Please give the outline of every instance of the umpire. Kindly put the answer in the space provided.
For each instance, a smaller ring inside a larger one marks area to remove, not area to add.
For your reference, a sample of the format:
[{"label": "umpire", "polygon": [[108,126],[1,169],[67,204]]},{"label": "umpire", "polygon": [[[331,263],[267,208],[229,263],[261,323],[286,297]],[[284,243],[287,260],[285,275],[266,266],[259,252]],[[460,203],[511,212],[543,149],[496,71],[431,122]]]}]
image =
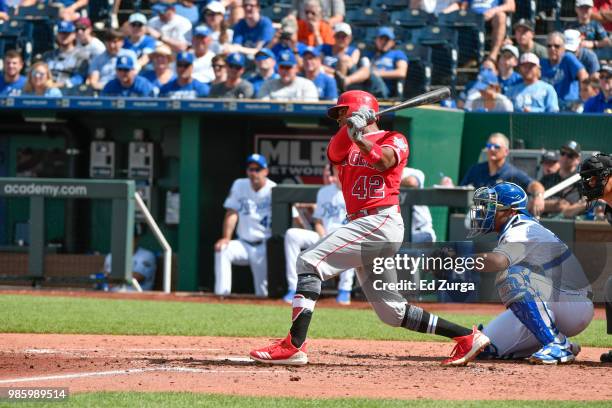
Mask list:
[{"label": "umpire", "polygon": [[[584,160],[580,169],[580,175],[582,180],[580,186],[582,193],[588,201],[602,199],[606,202],[605,217],[612,226],[612,156],[609,154],[598,154]],[[605,287],[606,303],[607,333],[612,335],[612,276],[609,277]],[[601,362],[612,363],[612,349],[607,353],[601,355]]]}]

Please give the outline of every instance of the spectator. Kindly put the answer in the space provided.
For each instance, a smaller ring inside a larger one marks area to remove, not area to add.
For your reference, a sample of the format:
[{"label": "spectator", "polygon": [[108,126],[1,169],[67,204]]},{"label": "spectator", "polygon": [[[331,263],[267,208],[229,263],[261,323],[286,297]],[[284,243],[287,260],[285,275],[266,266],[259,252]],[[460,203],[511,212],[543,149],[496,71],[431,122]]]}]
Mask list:
[{"label": "spectator", "polygon": [[210,91],[209,85],[201,82],[193,78],[193,65],[195,58],[193,54],[189,52],[180,52],[176,58],[176,63],[177,77],[165,85],[161,87],[159,96],[163,97],[167,97],[171,99],[189,99],[204,98],[208,96]]},{"label": "spectator", "polygon": [[553,150],[551,151],[545,151],[542,155],[540,161],[540,167],[542,176],[546,176],[554,173],[559,170],[559,155],[557,150]]},{"label": "spectator", "polygon": [[519,69],[523,82],[516,85],[509,90],[508,96],[513,102],[515,111],[522,112],[558,112],[559,110],[557,94],[554,88],[549,84],[540,80],[541,74],[540,62],[537,56],[532,53],[521,54]]},{"label": "spectator", "polygon": [[200,19],[199,11],[193,0],[179,0],[175,5],[176,14],[185,18],[194,26],[197,25]]},{"label": "spectator", "polygon": [[102,41],[100,41],[97,37],[93,35],[92,26],[90,19],[86,17],[81,17],[75,22],[76,31],[77,49],[83,52],[87,55],[86,59],[91,60],[105,51],[105,47]]},{"label": "spectator", "polygon": [[161,42],[150,56],[153,63],[153,70],[141,72],[141,76],[148,80],[154,87],[156,95],[158,93],[162,86],[175,79],[176,76],[172,67],[173,57],[172,52],[168,46],[162,43]]},{"label": "spectator", "polygon": [[228,24],[225,19],[225,7],[218,1],[212,1],[206,5],[204,13],[205,19],[205,24],[212,32],[211,36],[212,40],[212,43],[210,47],[211,51],[217,54],[224,53],[228,51],[226,48],[232,43],[233,37],[233,30],[227,26]]},{"label": "spectator", "polygon": [[557,94],[560,106],[566,108],[579,99],[579,82],[589,77],[584,67],[572,53],[565,52],[565,44],[563,35],[558,32],[552,32],[547,38],[548,58],[541,61],[541,65],[542,79],[547,82],[553,85]]},{"label": "spectator", "polygon": [[[61,20],[66,21],[73,22],[81,16],[80,11],[88,6],[89,0],[62,0],[57,2],[55,2],[61,5],[59,16]],[[20,6],[23,7],[28,7],[37,5],[37,0],[22,0]]]},{"label": "spectator", "polygon": [[275,37],[276,41],[271,50],[274,54],[276,59],[278,59],[281,52],[288,50],[292,51],[296,55],[301,55],[308,46],[298,40],[297,29],[297,22],[293,19],[285,18],[280,29],[277,37]]},{"label": "spectator", "polygon": [[548,56],[546,47],[538,43],[534,39],[535,32],[533,24],[528,20],[523,18],[514,24],[514,37],[521,54],[528,53],[533,53],[540,59],[547,58]]},{"label": "spectator", "polygon": [[269,48],[262,48],[255,56],[256,72],[247,78],[252,85],[254,95],[257,95],[259,90],[264,82],[269,79],[276,79],[280,76],[275,72],[276,62],[274,53]]},{"label": "spectator", "polygon": [[489,59],[485,59],[482,63],[476,80],[468,82],[465,87],[464,91],[460,93],[458,100],[458,107],[462,109],[466,106],[464,105],[471,102],[470,101],[480,97],[480,92],[473,88],[481,79],[484,72],[491,72],[498,77],[499,73],[496,64]]},{"label": "spectator", "polygon": [[150,54],[156,49],[156,40],[152,37],[146,34],[147,17],[141,13],[134,13],[130,15],[128,20],[127,35],[124,41],[123,48],[134,51],[138,59],[137,62],[140,67],[144,67],[150,63]]},{"label": "spectator", "polygon": [[[545,189],[549,189],[577,173],[578,167],[580,160],[581,147],[577,142],[570,140],[560,148],[559,168],[557,172],[542,177],[540,181]],[[579,189],[579,183],[575,183],[549,198],[545,200],[545,205],[544,216],[552,217],[565,212],[574,212],[576,208],[580,208],[585,207],[581,201],[582,195]]]},{"label": "spectator", "polygon": [[124,56],[129,57],[134,61],[138,60],[134,51],[122,48],[124,43],[123,33],[117,30],[111,29],[105,33],[105,41],[106,51],[95,58],[93,60],[89,68],[89,83],[92,88],[98,90],[103,89],[107,82],[114,78],[116,71],[115,66],[117,58]]},{"label": "spectator", "polygon": [[461,5],[461,8],[466,9],[483,16],[484,20],[490,23],[492,28],[491,37],[491,48],[489,57],[492,61],[496,61],[503,42],[506,35],[506,21],[508,13],[514,13],[515,9],[515,0],[464,0]]},{"label": "spectator", "polygon": [[[211,84],[211,88],[212,85],[223,84],[227,79],[227,64],[224,55],[216,55],[212,60],[212,66],[215,77]],[[212,88],[211,91],[212,93]]]},{"label": "spectator", "polygon": [[592,15],[593,20],[600,21],[598,22],[602,23],[607,32],[612,32],[612,0],[594,0]]},{"label": "spectator", "polygon": [[603,113],[612,114],[612,65],[603,65],[600,70],[599,75],[600,73],[599,80],[600,90],[599,94],[589,99],[584,105],[584,113]]},{"label": "spectator", "polygon": [[24,64],[22,55],[17,50],[8,50],[3,57],[3,65],[4,69],[3,74],[0,78],[0,97],[11,97],[20,95],[27,80],[25,76],[21,75]]},{"label": "spectator", "polygon": [[241,46],[236,50],[247,55],[253,55],[262,48],[266,46],[274,37],[274,28],[270,19],[260,14],[260,9],[259,0],[244,0],[243,5],[245,12],[245,17],[234,26],[233,43]]},{"label": "spectator", "polygon": [[278,62],[279,79],[270,79],[264,82],[257,96],[259,99],[266,100],[303,101],[318,101],[318,92],[316,86],[311,80],[297,76],[297,61],[293,53],[289,51],[285,51],[280,54]]},{"label": "spectator", "polygon": [[[352,30],[350,25],[346,23],[339,23],[334,26],[334,45],[325,44],[320,47],[321,54],[323,55],[323,67],[326,73],[333,75],[343,91],[350,87],[354,83],[360,83],[369,80],[370,74],[370,63],[369,59],[361,57],[360,50],[352,45]],[[382,81],[380,86],[382,87]]]},{"label": "spectator", "polygon": [[382,27],[377,30],[377,35],[375,39],[375,51],[366,55],[370,60],[372,65],[371,74],[383,79],[388,92],[386,96],[391,97],[401,96],[403,89],[403,84],[407,74],[408,66],[408,61],[407,57],[403,51],[395,49],[395,36],[392,27]]},{"label": "spectator", "polygon": [[599,80],[593,80],[589,79],[581,82],[580,85],[580,98],[583,104],[589,99],[594,96],[596,96],[599,92],[600,87],[599,86]]},{"label": "spectator", "polygon": [[[322,18],[329,23],[329,25],[333,27],[334,25],[343,21],[344,19],[346,9],[344,0],[321,0],[320,2]],[[306,17],[303,12],[303,4],[302,0],[293,0],[292,4],[294,10],[300,10],[300,14],[299,18],[303,19],[307,18]]]},{"label": "spectator", "polygon": [[[137,280],[142,290],[153,290],[154,286],[157,263],[156,257],[153,252],[140,246],[139,245],[140,236],[143,234],[141,224],[137,224],[134,229],[132,263],[132,277]],[[107,276],[111,274],[112,260],[112,254],[110,253],[105,257],[104,266],[104,272]],[[130,285],[126,290],[133,290]]]},{"label": "spectator", "polygon": [[[432,242],[436,242],[436,235],[433,226],[432,217],[429,208],[425,205],[413,205],[412,210],[411,242],[415,243]],[[405,167],[402,171],[401,180],[401,187],[418,188],[416,189],[424,188],[425,182],[425,175],[421,170],[409,167]]]},{"label": "spectator", "polygon": [[102,96],[137,97],[151,97],[155,96],[155,88],[150,82],[143,77],[137,75],[136,66],[136,61],[134,57],[127,55],[122,55],[117,58],[115,66],[116,77],[106,83],[101,93]]},{"label": "spectator", "polygon": [[585,68],[590,77],[597,78],[600,65],[596,55],[592,50],[581,47],[581,35],[579,31],[570,29],[564,31],[565,49],[574,54]]},{"label": "spectator", "polygon": [[456,6],[457,0],[410,0],[410,9],[419,9],[427,13],[436,15],[449,13],[450,12],[456,10]]},{"label": "spectator", "polygon": [[502,94],[506,95],[511,87],[512,87],[523,81],[521,75],[513,69],[518,65],[519,53],[518,49],[514,45],[507,44],[502,47],[500,55],[497,62],[498,73],[498,77]]},{"label": "spectator", "polygon": [[[236,179],[224,204],[226,211],[223,223],[222,236],[214,245],[215,255],[215,295],[230,295],[232,283],[231,264],[250,264],[254,283],[256,296],[268,296],[267,281],[266,240],[271,236],[271,189],[277,184],[268,178],[268,166],[264,157],[258,154],[252,154],[247,159],[247,178]],[[235,229],[237,239],[231,239]]]},{"label": "spectator", "polygon": [[608,33],[599,21],[592,19],[594,5],[593,0],[576,0],[575,9],[577,16],[577,23],[570,27],[579,31],[582,35],[582,40],[581,47],[598,51],[607,47],[612,46],[612,41]]},{"label": "spectator", "polygon": [[486,70],[480,74],[480,79],[472,88],[480,92],[480,96],[476,98],[468,100],[465,105],[465,111],[486,112],[513,112],[513,107],[512,102],[505,96],[500,93],[500,87],[498,79],[494,72]]},{"label": "spectator", "polygon": [[333,44],[334,42],[333,33],[330,24],[322,18],[322,12],[320,0],[305,0],[303,4],[303,12],[304,18],[298,18],[298,41],[299,41],[309,46],[320,46],[324,44]]},{"label": "spectator", "polygon": [[6,0],[0,0],[0,21],[8,21],[9,19],[9,8],[6,2]]},{"label": "spectator", "polygon": [[475,188],[486,186],[490,187],[501,181],[513,182],[534,196],[529,201],[529,209],[534,215],[538,216],[544,209],[544,200],[543,198],[544,188],[540,182],[529,177],[526,173],[512,165],[506,160],[509,153],[509,140],[503,133],[494,133],[489,136],[486,146],[487,161],[473,165],[464,177],[460,184],[461,186],[471,185]]},{"label": "spectator", "polygon": [[318,92],[319,100],[330,100],[335,101],[338,96],[338,92],[336,82],[333,77],[325,73],[322,67],[321,55],[319,49],[314,47],[310,47],[302,54],[303,62],[303,69],[304,77],[312,81],[315,85]]},{"label": "spectator", "polygon": [[152,11],[156,16],[150,19],[148,23],[148,31],[151,37],[158,41],[162,42],[169,46],[173,52],[179,52],[187,50],[189,46],[189,42],[186,36],[190,34],[192,29],[192,25],[190,21],[184,17],[176,14],[174,3],[168,3],[158,2],[152,6]]},{"label": "spectator", "polygon": [[232,53],[226,58],[227,70],[227,79],[221,83],[215,83],[211,88],[210,93],[210,97],[238,99],[249,98],[253,97],[253,87],[250,82],[241,78],[241,77],[244,72],[245,62],[245,57],[239,53]]},{"label": "spectator", "polygon": [[195,59],[193,65],[193,77],[199,81],[205,83],[211,83],[214,79],[214,73],[212,67],[212,60],[215,55],[216,54],[209,49],[212,43],[212,32],[206,25],[200,25],[195,28],[193,34],[193,51],[195,55]]},{"label": "spectator", "polygon": [[57,34],[56,39],[57,49],[44,53],[42,58],[48,65],[54,79],[57,87],[64,88],[70,88],[82,84],[87,73],[87,56],[76,47],[76,40],[75,27],[72,22],[62,21],[57,26]]},{"label": "spectator", "polygon": [[55,98],[62,97],[62,93],[56,86],[51,75],[48,65],[44,61],[40,61],[33,64],[28,75],[27,81],[23,88],[23,95],[30,95]]}]

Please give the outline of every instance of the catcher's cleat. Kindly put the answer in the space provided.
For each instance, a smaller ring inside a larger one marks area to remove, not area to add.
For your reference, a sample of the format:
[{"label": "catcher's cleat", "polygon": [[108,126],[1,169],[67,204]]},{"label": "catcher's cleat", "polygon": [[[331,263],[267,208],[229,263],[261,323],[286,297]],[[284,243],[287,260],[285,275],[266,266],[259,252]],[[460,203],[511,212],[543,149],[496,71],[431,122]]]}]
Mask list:
[{"label": "catcher's cleat", "polygon": [[291,335],[290,332],[285,339],[280,339],[276,341],[271,345],[258,349],[250,351],[250,358],[258,362],[269,364],[286,365],[303,365],[307,364],[308,360],[306,352],[306,341],[300,348],[296,348],[291,342]]},{"label": "catcher's cleat", "polygon": [[452,338],[457,343],[451,353],[450,357],[442,362],[442,366],[464,366],[476,358],[476,356],[490,344],[490,339],[474,326],[471,334],[464,336]]},{"label": "catcher's cleat", "polygon": [[566,339],[563,343],[557,342],[551,342],[543,347],[528,359],[531,364],[544,364],[548,365],[565,364],[569,364],[575,360],[575,356],[572,352],[572,347],[569,341]]},{"label": "catcher's cleat", "polygon": [[607,353],[603,353],[600,357],[600,361],[603,363],[612,363],[612,350],[611,350]]}]

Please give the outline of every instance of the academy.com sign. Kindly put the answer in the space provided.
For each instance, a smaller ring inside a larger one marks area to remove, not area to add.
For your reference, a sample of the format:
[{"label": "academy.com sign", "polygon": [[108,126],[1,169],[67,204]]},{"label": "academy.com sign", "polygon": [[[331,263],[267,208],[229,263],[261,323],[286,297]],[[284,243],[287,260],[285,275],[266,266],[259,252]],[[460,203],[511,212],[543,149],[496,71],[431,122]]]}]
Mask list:
[{"label": "academy.com sign", "polygon": [[19,183],[5,184],[3,188],[4,195],[27,196],[73,197],[83,196],[87,196],[87,187],[82,185],[48,185],[32,183],[23,184]]}]

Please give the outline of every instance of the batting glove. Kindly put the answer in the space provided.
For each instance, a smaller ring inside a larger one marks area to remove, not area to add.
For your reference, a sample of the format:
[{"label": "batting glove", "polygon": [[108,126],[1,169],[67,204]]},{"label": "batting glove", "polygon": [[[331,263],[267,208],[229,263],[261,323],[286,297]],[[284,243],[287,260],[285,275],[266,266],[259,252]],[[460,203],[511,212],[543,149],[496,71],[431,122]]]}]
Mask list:
[{"label": "batting glove", "polygon": [[376,112],[372,109],[365,107],[360,107],[360,108],[357,112],[362,115],[368,124],[374,123],[376,120]]},{"label": "batting glove", "polygon": [[352,113],[352,116],[347,120],[348,130],[349,135],[353,141],[357,142],[361,141],[362,136],[364,128],[368,125],[364,113],[357,111]]}]

